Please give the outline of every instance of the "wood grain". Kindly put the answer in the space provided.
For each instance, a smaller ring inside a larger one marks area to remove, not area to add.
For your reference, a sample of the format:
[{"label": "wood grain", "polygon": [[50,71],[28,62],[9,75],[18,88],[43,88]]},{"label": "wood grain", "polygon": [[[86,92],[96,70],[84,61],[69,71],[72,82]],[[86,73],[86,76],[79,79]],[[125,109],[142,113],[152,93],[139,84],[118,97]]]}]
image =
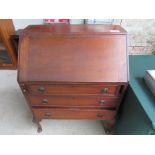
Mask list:
[{"label": "wood grain", "polygon": [[[119,89],[119,85],[111,85],[97,84],[99,85],[91,84],[92,85],[82,84],[83,85],[79,84],[48,84],[44,85],[46,84],[34,85],[32,84],[27,86],[28,93],[35,94],[43,95],[48,94],[94,94],[109,95],[118,95],[116,94],[118,87]],[[44,89],[43,93],[42,91],[41,93],[39,90],[42,86]],[[103,92],[104,89],[107,89],[107,92]]]},{"label": "wood grain", "polygon": [[71,94],[69,95],[43,95],[45,96],[37,95],[28,95],[29,102],[31,103],[31,106],[37,106],[44,107],[42,106],[50,107],[48,106],[55,107],[87,107],[106,108],[104,107],[116,108],[118,104],[120,101],[120,99],[118,98],[105,97],[97,95],[75,95]]},{"label": "wood grain", "polygon": [[73,108],[67,109],[58,109],[54,108],[56,109],[42,108],[43,109],[39,108],[34,108],[31,110],[33,110],[35,117],[39,118],[40,119],[88,119],[105,120],[113,120],[115,118],[116,112],[111,110],[100,110],[84,109]]},{"label": "wood grain", "polygon": [[41,131],[41,125],[38,123],[43,119],[91,119],[102,120],[106,122],[105,125],[106,131],[111,130],[115,123],[118,110],[128,85],[128,67],[126,35],[126,31],[119,26],[109,25],[69,25],[47,25],[29,26],[20,33],[20,38],[18,72],[18,82],[33,114],[33,118],[38,126],[38,131]]},{"label": "wood grain", "polygon": [[[60,30],[55,26],[44,26],[46,27],[41,26],[38,33],[33,32],[33,36],[26,33],[29,29],[24,30],[27,31],[21,35],[21,42],[22,46],[20,48],[21,53],[19,60],[21,60],[19,79],[20,82],[29,81],[44,81],[67,82],[128,82],[127,71],[127,65],[126,52],[126,35],[119,35],[121,34],[113,35],[109,35],[102,33],[101,34],[96,26],[92,26],[91,29],[94,32],[98,33],[101,35],[94,34],[90,37],[88,33],[80,32],[79,37],[78,38],[76,34],[73,38],[72,36],[66,32],[62,33],[58,38],[56,33],[54,35],[50,29],[55,28],[55,31],[59,30],[59,31],[66,30],[66,25],[61,25]],[[29,48],[23,48],[23,46],[28,44],[29,41]],[[79,31],[85,27],[80,25],[79,25]],[[71,29],[75,26],[69,26],[68,24],[68,29]],[[23,62],[25,64],[26,68],[22,66]],[[45,34],[44,31],[50,32]],[[29,33],[31,34],[32,29]]]}]

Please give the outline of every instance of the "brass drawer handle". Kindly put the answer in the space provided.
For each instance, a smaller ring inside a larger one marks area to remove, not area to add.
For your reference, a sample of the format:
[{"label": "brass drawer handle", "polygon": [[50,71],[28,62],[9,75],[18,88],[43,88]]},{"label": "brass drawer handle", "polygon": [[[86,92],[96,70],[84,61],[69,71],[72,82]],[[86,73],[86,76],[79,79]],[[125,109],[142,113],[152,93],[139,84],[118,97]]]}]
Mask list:
[{"label": "brass drawer handle", "polygon": [[47,112],[44,114],[45,118],[49,118],[52,114],[49,112]]},{"label": "brass drawer handle", "polygon": [[107,94],[108,92],[108,88],[103,88],[102,90],[101,88],[101,93]]},{"label": "brass drawer handle", "polygon": [[42,86],[41,85],[38,89],[39,92],[43,93],[45,90],[46,89]]},{"label": "brass drawer handle", "polygon": [[102,118],[104,115],[100,113],[98,113],[97,116],[98,118]]},{"label": "brass drawer handle", "polygon": [[21,84],[21,86],[23,93],[26,93],[27,91],[26,86],[23,84]]},{"label": "brass drawer handle", "polygon": [[102,107],[105,103],[105,100],[100,100],[99,103]]},{"label": "brass drawer handle", "polygon": [[26,89],[23,89],[23,92],[26,93]]},{"label": "brass drawer handle", "polygon": [[48,104],[48,99],[43,99],[42,102],[44,104]]}]

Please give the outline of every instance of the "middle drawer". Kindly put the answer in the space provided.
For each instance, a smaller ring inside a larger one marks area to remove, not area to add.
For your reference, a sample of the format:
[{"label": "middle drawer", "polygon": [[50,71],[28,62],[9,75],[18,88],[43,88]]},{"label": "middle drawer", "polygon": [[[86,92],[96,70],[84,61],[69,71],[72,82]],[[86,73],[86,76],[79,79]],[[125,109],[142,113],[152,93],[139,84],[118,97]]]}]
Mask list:
[{"label": "middle drawer", "polygon": [[60,106],[58,107],[77,106],[86,107],[90,106],[95,107],[111,107],[116,108],[119,103],[119,98],[115,98],[105,97],[97,95],[82,95],[84,96],[72,95],[71,96],[69,95],[51,95],[52,96],[45,95],[41,96],[37,95],[28,95],[29,103],[30,101],[31,106],[53,106],[55,107]]}]

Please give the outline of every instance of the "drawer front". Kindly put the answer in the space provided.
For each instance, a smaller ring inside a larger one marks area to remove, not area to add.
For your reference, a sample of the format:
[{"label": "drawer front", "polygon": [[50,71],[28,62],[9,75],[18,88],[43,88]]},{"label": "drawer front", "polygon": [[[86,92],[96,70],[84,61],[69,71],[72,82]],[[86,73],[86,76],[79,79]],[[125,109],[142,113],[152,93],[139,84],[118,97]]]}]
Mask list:
[{"label": "drawer front", "polygon": [[119,99],[118,98],[114,98],[99,96],[75,96],[77,95],[69,96],[62,96],[57,95],[49,96],[46,95],[42,96],[32,95],[34,96],[30,95],[28,97],[30,102],[32,106],[55,106],[53,107],[60,106],[60,107],[67,106],[78,106],[85,107],[89,106],[96,107],[111,107],[115,108],[118,104],[119,103]]},{"label": "drawer front", "polygon": [[82,109],[60,109],[56,108],[50,109],[33,108],[32,110],[35,116],[36,117],[40,119],[90,119],[107,120],[113,120],[115,118],[116,112],[117,111],[109,110],[98,110]]},{"label": "drawer front", "polygon": [[28,92],[34,94],[65,94],[94,94],[111,95],[116,95],[117,91],[117,89],[120,87],[116,85],[79,85],[73,84],[63,85],[57,84],[53,85],[29,85],[28,88]]}]

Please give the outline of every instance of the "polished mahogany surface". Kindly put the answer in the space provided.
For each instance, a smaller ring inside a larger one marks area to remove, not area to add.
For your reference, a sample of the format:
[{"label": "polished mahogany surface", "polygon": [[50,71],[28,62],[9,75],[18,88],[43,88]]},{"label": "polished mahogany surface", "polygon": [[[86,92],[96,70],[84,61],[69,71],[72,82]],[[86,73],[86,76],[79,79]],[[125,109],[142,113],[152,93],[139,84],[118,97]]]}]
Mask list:
[{"label": "polished mahogany surface", "polygon": [[[126,40],[126,34],[120,27],[116,26],[89,25],[53,25],[51,26],[30,26],[26,28],[20,38],[20,51],[22,50],[19,57],[19,65],[20,69],[19,76],[19,81],[38,81],[71,82],[128,82],[127,71],[127,67]],[[109,34],[109,30],[116,30],[116,28],[121,32],[113,32]],[[76,33],[80,34],[72,36],[71,34],[76,34]]]},{"label": "polished mahogany surface", "polygon": [[107,132],[108,131],[113,129],[116,119],[119,106],[126,91],[128,83],[128,64],[126,38],[126,31],[119,26],[113,25],[69,25],[65,24],[59,25],[47,25],[29,26],[20,33],[18,68],[18,81],[22,91],[33,114],[33,119],[38,125],[38,131],[41,131],[41,126],[39,122],[43,119],[95,119],[104,121],[104,126]]},{"label": "polished mahogany surface", "polygon": [[81,34],[89,34],[87,35],[94,34],[100,34],[98,35],[107,34],[126,34],[127,32],[121,26],[117,25],[104,25],[96,24],[98,25],[90,24],[81,24],[76,25],[60,24],[56,24],[52,25],[31,25],[27,27],[24,31],[24,34],[28,34],[31,35],[33,31],[33,35],[37,33],[38,34],[48,35],[55,34],[63,34],[67,35],[76,34],[76,35]]}]

